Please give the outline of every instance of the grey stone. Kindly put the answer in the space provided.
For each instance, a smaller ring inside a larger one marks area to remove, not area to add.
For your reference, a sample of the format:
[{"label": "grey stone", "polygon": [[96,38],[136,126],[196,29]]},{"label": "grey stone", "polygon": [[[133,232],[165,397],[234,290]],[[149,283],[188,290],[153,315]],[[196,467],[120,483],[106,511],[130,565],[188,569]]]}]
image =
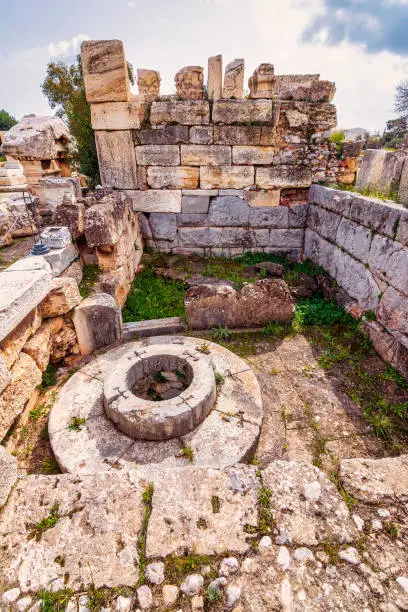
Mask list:
[{"label": "grey stone", "polygon": [[63,226],[48,226],[41,231],[41,239],[49,248],[54,249],[60,249],[72,243],[72,238],[70,232],[68,228]]},{"label": "grey stone", "polygon": [[181,212],[181,190],[171,190],[167,189],[157,190],[150,189],[146,191],[125,191],[132,199],[132,204],[134,212],[157,213],[176,213]]},{"label": "grey stone", "polygon": [[408,455],[404,454],[397,457],[389,457],[382,459],[370,459],[366,458],[356,459],[345,459],[340,462],[340,473],[345,490],[362,502],[370,504],[404,502],[408,502]]},{"label": "grey stone", "polygon": [[234,585],[228,585],[226,591],[226,601],[227,609],[231,609],[235,607],[236,603],[237,604],[241,597],[242,588],[240,586]]},{"label": "grey stone", "polygon": [[366,263],[368,262],[372,236],[372,232],[368,229],[348,219],[342,218],[340,223],[338,226],[336,234],[332,236],[338,246],[343,248],[361,262]]},{"label": "grey stone", "polygon": [[300,563],[311,561],[315,558],[314,557],[313,552],[309,549],[304,547],[300,547],[300,548],[295,549],[293,555],[296,561]]},{"label": "grey stone", "polygon": [[82,354],[87,354],[105,346],[111,345],[120,340],[122,332],[122,321],[121,312],[112,296],[102,293],[89,296],[84,300],[76,308],[73,316],[73,320],[78,339],[78,341]]},{"label": "grey stone", "polygon": [[204,578],[199,574],[189,574],[182,583],[180,588],[182,592],[189,596],[193,596],[199,593],[204,584]]},{"label": "grey stone", "polygon": [[123,131],[95,131],[95,138],[102,184],[103,187],[119,189],[138,189],[137,171],[137,167],[134,144],[131,130],[125,130]]},{"label": "grey stone", "polygon": [[177,123],[183,125],[207,125],[210,121],[210,110],[209,103],[205,100],[186,100],[184,101],[161,101],[152,103],[151,112],[151,121],[152,125],[157,124],[166,124]]},{"label": "grey stone", "polygon": [[28,596],[27,596],[18,600],[15,604],[16,608],[19,612],[23,612],[28,609],[32,602],[32,597]]},{"label": "grey stone", "polygon": [[141,609],[143,610],[150,609],[153,605],[153,597],[152,593],[150,589],[147,585],[143,585],[137,589],[138,602]]},{"label": "grey stone", "polygon": [[272,101],[268,100],[231,100],[223,100],[215,101],[213,105],[212,115],[212,119],[214,123],[228,124],[233,123],[246,123],[252,121],[257,121],[268,122],[272,120]]},{"label": "grey stone", "polygon": [[310,205],[308,217],[308,227],[318,233],[325,238],[335,242],[336,233],[342,219],[342,217],[316,205]]},{"label": "grey stone", "polygon": [[219,577],[209,583],[209,589],[216,590],[222,590],[227,584],[227,579],[224,577]]},{"label": "grey stone", "polygon": [[369,222],[369,227],[377,232],[385,235],[393,239],[395,239],[397,227],[398,227],[403,209],[398,206],[391,203],[379,201],[374,201],[371,205],[371,212]]},{"label": "grey stone", "polygon": [[284,570],[285,571],[289,569],[291,563],[291,559],[289,550],[284,546],[281,546],[278,553],[277,560],[278,565],[280,565],[283,571]]},{"label": "grey stone", "polygon": [[196,247],[214,247],[219,246],[223,229],[219,228],[207,227],[209,228],[180,228],[178,232],[179,238],[179,243],[181,247],[185,246]]},{"label": "grey stone", "polygon": [[215,226],[248,226],[249,212],[250,208],[246,202],[240,198],[227,196],[218,196],[220,197],[213,198],[210,204],[208,216],[209,224]]},{"label": "grey stone", "polygon": [[353,195],[343,191],[322,186],[323,185],[313,184],[309,190],[309,203],[314,204],[318,204],[324,208],[345,216],[348,216],[350,211],[350,206],[353,199]]},{"label": "grey stone", "polygon": [[116,600],[115,604],[115,608],[117,612],[130,612],[132,608],[132,598],[129,597],[119,596]]},{"label": "grey stone", "polygon": [[362,562],[361,561],[360,557],[356,548],[352,547],[348,547],[345,549],[340,551],[339,554],[339,558],[344,561],[350,564],[351,565],[358,565]]},{"label": "grey stone", "polygon": [[240,247],[245,250],[249,249],[255,245],[255,241],[254,234],[253,230],[240,228],[224,228],[221,235],[220,246],[225,247]]},{"label": "grey stone", "polygon": [[182,226],[191,227],[206,227],[208,224],[208,218],[207,214],[185,214],[181,213],[176,215],[176,219],[177,227],[184,227]]},{"label": "grey stone", "polygon": [[262,228],[287,228],[288,226],[289,218],[288,207],[282,207],[263,207],[257,208],[249,207],[249,224],[251,227]]},{"label": "grey stone", "polygon": [[255,229],[253,230],[255,241],[256,248],[257,247],[265,248],[269,246],[269,239],[270,231],[272,231],[273,230],[265,229]]},{"label": "grey stone", "polygon": [[283,247],[287,248],[302,247],[304,239],[304,234],[303,230],[299,229],[271,229],[269,239],[269,247]]},{"label": "grey stone", "polygon": [[283,274],[283,266],[280,264],[267,261],[263,262],[261,262],[255,265],[255,268],[259,270],[266,270],[268,274],[269,275],[275,277],[281,277]]},{"label": "grey stone", "polygon": [[228,577],[234,574],[238,571],[239,567],[239,563],[237,558],[233,557],[227,557],[222,560],[220,565],[219,574],[221,576]]},{"label": "grey stone", "polygon": [[213,126],[194,126],[190,128],[189,137],[190,143],[204,145],[208,144],[212,144],[213,140]]},{"label": "grey stone", "polygon": [[156,563],[151,563],[147,565],[145,571],[145,575],[149,582],[153,584],[162,584],[164,581],[164,563],[160,562],[154,562]]},{"label": "grey stone", "polygon": [[183,214],[207,214],[209,206],[210,198],[209,196],[194,195],[188,196],[183,195],[181,209]]},{"label": "grey stone", "polygon": [[386,195],[391,192],[397,192],[401,177],[404,160],[404,156],[396,152],[387,151],[383,149],[369,149],[365,151],[362,163],[357,176],[356,186],[360,188],[367,188],[372,191],[380,192]]},{"label": "grey stone", "polygon": [[401,244],[390,239],[377,234],[373,239],[370,252],[369,261],[370,270],[406,295],[408,295],[408,275],[406,272],[408,269],[408,248],[401,247]]},{"label": "grey stone", "polygon": [[44,255],[44,258],[50,265],[54,276],[58,276],[67,268],[71,265],[71,263],[79,257],[78,251],[75,245],[72,243],[60,249],[53,249],[48,253]]},{"label": "grey stone", "polygon": [[138,137],[142,145],[160,145],[185,144],[189,142],[189,130],[187,126],[176,125],[178,126],[169,126],[159,129],[151,129],[141,130],[137,132]]},{"label": "grey stone", "polygon": [[401,173],[401,176],[398,191],[398,201],[406,205],[408,204],[408,159],[405,158]]},{"label": "grey stone", "polygon": [[395,239],[404,245],[408,247],[408,210],[404,210],[406,211],[401,212],[400,220],[398,226],[396,234]]},{"label": "grey stone", "polygon": [[245,191],[241,189],[220,189],[218,195],[221,196],[235,196],[244,199],[244,197]]},{"label": "grey stone", "polygon": [[272,547],[272,539],[268,536],[263,536],[259,542],[258,547],[258,549],[261,554],[265,554],[269,552]]},{"label": "grey stone", "polygon": [[0,446],[0,509],[5,504],[12,488],[17,480],[17,460],[14,456],[10,455],[4,446]]},{"label": "grey stone", "polygon": [[176,236],[177,231],[176,214],[172,213],[151,213],[149,218],[149,222],[150,226],[154,239],[170,240],[174,240]]},{"label": "grey stone", "polygon": [[3,602],[6,604],[10,604],[16,601],[19,597],[21,592],[19,588],[13,588],[3,593],[2,598]]},{"label": "grey stone", "polygon": [[397,332],[408,335],[408,298],[389,285],[382,297],[376,313],[378,321],[391,333]]},{"label": "grey stone", "polygon": [[307,223],[309,204],[295,204],[288,207],[288,224],[289,228],[305,228]]}]

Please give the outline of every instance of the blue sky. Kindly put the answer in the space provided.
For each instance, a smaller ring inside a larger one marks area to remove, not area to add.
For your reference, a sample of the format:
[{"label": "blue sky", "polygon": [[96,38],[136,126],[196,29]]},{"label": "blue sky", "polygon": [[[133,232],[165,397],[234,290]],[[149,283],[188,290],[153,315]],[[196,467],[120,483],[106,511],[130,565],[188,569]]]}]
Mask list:
[{"label": "blue sky", "polygon": [[337,93],[335,98],[341,127],[365,127],[371,130],[382,130],[386,120],[393,116],[393,91],[395,83],[408,77],[408,0],[101,0],[70,0],[67,4],[43,0],[40,5],[32,0],[14,0],[5,4],[0,25],[0,106],[19,117],[27,113],[47,114],[50,110],[39,89],[49,60],[72,61],[82,39],[118,38],[124,41],[127,58],[135,67],[159,69],[162,77],[162,94],[174,91],[173,78],[178,69],[186,65],[206,65],[208,56],[223,53],[224,65],[238,56],[246,59],[246,81],[260,62],[273,62],[277,74],[319,72],[323,78],[336,81]]}]

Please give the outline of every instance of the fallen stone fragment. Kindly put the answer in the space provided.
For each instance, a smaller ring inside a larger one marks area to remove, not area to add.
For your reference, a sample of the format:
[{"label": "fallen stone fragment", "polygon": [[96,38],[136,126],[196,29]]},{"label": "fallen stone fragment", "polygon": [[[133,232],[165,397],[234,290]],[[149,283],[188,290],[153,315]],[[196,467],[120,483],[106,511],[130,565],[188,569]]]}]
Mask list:
[{"label": "fallen stone fragment", "polygon": [[228,577],[233,574],[237,572],[239,568],[239,564],[238,560],[234,557],[227,557],[222,560],[219,571],[219,575]]},{"label": "fallen stone fragment", "polygon": [[176,601],[178,597],[179,592],[179,588],[177,586],[173,585],[164,585],[162,590],[162,594],[164,603],[167,607],[171,607]]},{"label": "fallen stone fragment", "polygon": [[28,596],[27,596],[17,601],[15,605],[18,612],[24,612],[28,609],[32,602],[32,597]]},{"label": "fallen stone fragment", "polygon": [[150,589],[147,585],[143,585],[137,589],[137,593],[139,605],[142,610],[149,609],[152,607],[153,603],[153,598],[152,593]]},{"label": "fallen stone fragment", "polygon": [[237,603],[240,599],[242,590],[240,586],[232,585],[228,585],[226,592],[227,605],[227,609],[232,609]]},{"label": "fallen stone fragment", "polygon": [[218,590],[222,590],[227,584],[227,579],[224,577],[220,577],[210,582],[209,587],[209,589]]},{"label": "fallen stone fragment", "polygon": [[204,584],[204,578],[199,574],[192,574],[187,576],[183,582],[180,587],[181,591],[189,596],[193,596],[199,593]]},{"label": "fallen stone fragment", "polygon": [[149,582],[153,584],[159,584],[163,583],[164,579],[164,563],[160,562],[155,562],[157,563],[152,563],[147,565],[145,571],[145,575]]},{"label": "fallen stone fragment", "polygon": [[17,459],[8,452],[4,446],[0,445],[0,509],[5,504],[13,486],[17,480]]},{"label": "fallen stone fragment", "polygon": [[281,546],[277,557],[277,562],[281,567],[284,571],[289,569],[291,561],[290,556],[289,550],[284,546]]},{"label": "fallen stone fragment", "polygon": [[293,554],[294,558],[299,562],[305,562],[313,560],[314,558],[313,552],[309,549],[304,547],[300,547],[295,550]]},{"label": "fallen stone fragment", "polygon": [[259,542],[258,547],[259,552],[262,554],[266,553],[271,549],[272,545],[272,541],[270,537],[271,536],[263,536]]},{"label": "fallen stone fragment", "polygon": [[283,274],[283,267],[281,264],[265,261],[267,262],[261,262],[255,265],[256,270],[266,270],[268,275],[270,276],[281,277]]},{"label": "fallen stone fragment", "polygon": [[204,597],[202,596],[197,595],[192,598],[191,603],[191,609],[193,612],[195,611],[199,611],[204,610]]},{"label": "fallen stone fragment", "polygon": [[116,599],[116,602],[115,607],[117,612],[130,612],[130,611],[132,607],[132,598],[120,596]]},{"label": "fallen stone fragment", "polygon": [[339,552],[339,558],[344,561],[352,565],[359,565],[361,562],[361,560],[357,550],[353,547],[349,547]]},{"label": "fallen stone fragment", "polygon": [[6,604],[10,604],[16,601],[20,595],[20,589],[18,588],[13,588],[3,593],[2,598],[3,602]]},{"label": "fallen stone fragment", "polygon": [[46,297],[41,303],[41,309],[44,318],[56,317],[67,313],[77,306],[82,300],[81,296],[79,292],[78,285],[75,279],[70,277],[58,277],[52,279],[52,286],[50,291]]},{"label": "fallen stone fragment", "polygon": [[342,461],[340,465],[340,476],[344,486],[345,490],[358,499],[365,502],[372,503],[379,503],[400,501],[403,502],[408,502],[408,454],[395,457],[389,457],[381,459],[347,459]]},{"label": "fallen stone fragment", "polygon": [[99,348],[113,344],[121,338],[122,329],[121,312],[117,306],[113,297],[106,294],[102,293],[89,296],[76,308],[73,318],[80,348],[82,354],[87,354],[94,351]]}]

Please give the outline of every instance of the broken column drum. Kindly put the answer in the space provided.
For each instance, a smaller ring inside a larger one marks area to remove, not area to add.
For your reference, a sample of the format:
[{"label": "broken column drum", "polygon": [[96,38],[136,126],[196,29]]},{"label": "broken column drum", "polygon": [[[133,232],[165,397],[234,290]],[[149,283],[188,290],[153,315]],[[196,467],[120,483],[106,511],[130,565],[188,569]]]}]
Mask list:
[{"label": "broken column drum", "polygon": [[216,396],[216,387],[214,373],[210,363],[204,358],[185,350],[184,345],[162,345],[158,344],[141,350],[136,350],[132,355],[124,356],[104,382],[104,403],[106,414],[119,430],[134,439],[147,440],[165,440],[186,434],[199,425],[212,409]]}]

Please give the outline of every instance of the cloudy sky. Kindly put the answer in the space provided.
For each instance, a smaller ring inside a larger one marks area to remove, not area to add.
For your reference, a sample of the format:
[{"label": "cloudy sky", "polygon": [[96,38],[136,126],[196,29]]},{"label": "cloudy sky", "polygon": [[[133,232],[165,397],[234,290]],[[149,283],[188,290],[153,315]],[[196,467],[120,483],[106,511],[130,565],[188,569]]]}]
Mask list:
[{"label": "cloudy sky", "polygon": [[59,3],[54,0],[41,0],[41,6],[32,0],[14,0],[5,4],[0,25],[0,105],[19,118],[26,113],[46,114],[51,111],[39,88],[49,61],[72,61],[82,40],[116,38],[124,40],[127,58],[135,67],[158,69],[162,77],[162,93],[172,93],[174,75],[180,67],[187,65],[206,65],[208,56],[223,53],[224,65],[235,58],[244,57],[246,62],[246,80],[261,61],[274,63],[276,74],[299,73],[320,73],[322,78],[336,81],[337,93],[334,101],[338,109],[339,127],[364,127],[371,130],[382,130],[387,119],[393,117],[394,84],[408,77],[408,0],[113,0],[71,0],[67,3]]}]

